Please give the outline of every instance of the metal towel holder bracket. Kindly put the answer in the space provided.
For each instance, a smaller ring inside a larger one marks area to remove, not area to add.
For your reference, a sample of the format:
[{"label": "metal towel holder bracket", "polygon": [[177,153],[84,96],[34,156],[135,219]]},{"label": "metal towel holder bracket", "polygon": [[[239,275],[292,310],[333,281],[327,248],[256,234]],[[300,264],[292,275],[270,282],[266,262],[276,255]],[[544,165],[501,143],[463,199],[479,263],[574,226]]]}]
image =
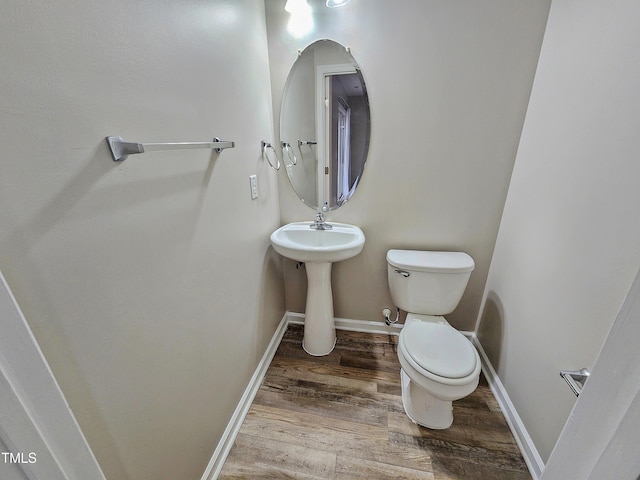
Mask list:
[{"label": "metal towel holder bracket", "polygon": [[[261,140],[261,152],[263,156],[267,161],[270,166],[275,170],[280,170],[280,160],[275,149],[271,143]],[[275,157],[275,166],[269,157],[268,153],[268,149],[272,150]]]},{"label": "metal towel holder bracket", "polygon": [[582,368],[581,370],[575,371],[564,370],[560,372],[560,376],[564,379],[571,389],[576,396],[579,396],[587,381],[589,377],[590,373],[588,369]]}]

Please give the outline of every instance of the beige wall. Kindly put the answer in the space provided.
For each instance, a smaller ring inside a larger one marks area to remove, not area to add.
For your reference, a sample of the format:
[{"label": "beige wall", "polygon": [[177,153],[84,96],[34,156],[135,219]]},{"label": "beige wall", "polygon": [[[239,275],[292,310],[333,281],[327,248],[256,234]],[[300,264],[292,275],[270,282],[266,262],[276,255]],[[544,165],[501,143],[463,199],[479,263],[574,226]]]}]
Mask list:
[{"label": "beige wall", "polygon": [[[481,312],[478,335],[544,461],[548,457],[576,399],[558,374],[561,369],[591,368],[640,265],[640,210],[639,113],[640,58],[638,54],[640,5],[634,0],[599,1],[588,0],[581,2],[553,2],[532,93],[485,292],[486,302]],[[637,349],[626,353],[631,361],[637,362]]]},{"label": "beige wall", "polygon": [[[382,321],[381,308],[392,305],[387,283],[385,254],[389,248],[464,250],[474,257],[477,266],[461,304],[448,320],[462,330],[473,330],[491,257],[535,69],[550,0],[488,0],[481,2],[454,0],[353,1],[343,8],[326,9],[322,0],[309,1],[314,10],[315,30],[303,39],[293,39],[285,29],[289,16],[283,11],[284,0],[266,0],[274,118],[277,126],[284,83],[299,50],[319,38],[329,38],[348,46],[363,72],[371,102],[372,130],[368,160],[359,188],[348,204],[327,216],[330,220],[356,224],[362,228],[367,238],[363,252],[358,257],[333,265],[335,316]],[[313,211],[298,201],[283,171],[279,173],[281,222],[313,219]],[[288,310],[304,312],[306,285],[304,270],[296,270],[292,261],[284,261]]]},{"label": "beige wall", "polygon": [[[27,3],[9,0],[0,16],[0,142],[0,265],[108,478],[199,478],[285,308],[304,312],[306,274],[272,252],[267,235],[281,223],[312,218],[313,212],[298,201],[282,170],[277,176],[260,157],[259,140],[275,140],[283,85],[297,51],[318,38],[330,38],[350,47],[365,75],[372,108],[372,141],[362,183],[351,201],[328,218],[361,226],[368,240],[359,257],[334,265],[336,316],[378,320],[382,308],[390,305],[384,256],[388,248],[467,250],[478,264],[460,306],[449,318],[456,328],[471,330],[479,316],[478,333],[541,454],[546,458],[575,400],[556,372],[591,365],[640,264],[637,177],[638,86],[637,34],[632,21],[639,13],[631,0],[617,0],[605,7],[591,0],[587,9],[561,1],[554,5],[492,265],[485,286],[551,0],[357,1],[333,11],[314,0],[316,30],[305,38],[294,40],[286,31],[284,0],[266,0],[268,48],[261,0],[104,2],[95,5],[79,1]],[[133,142],[207,140],[216,135],[237,143],[219,156],[207,151],[147,153],[113,164],[103,138],[118,134]],[[258,174],[260,199],[250,200],[247,176]]]},{"label": "beige wall", "polygon": [[[40,344],[108,479],[196,479],[201,475],[285,308],[279,260],[269,247],[268,236],[279,223],[277,176],[260,157],[260,139],[273,140],[273,131],[263,2],[257,0],[201,2],[193,0],[28,2],[8,0],[0,8],[0,146],[0,266]],[[117,164],[112,161],[103,137],[116,134],[138,142],[207,141],[215,135],[236,142],[236,148],[217,155],[205,150],[147,153]],[[261,198],[250,200],[248,175],[257,174]]]}]

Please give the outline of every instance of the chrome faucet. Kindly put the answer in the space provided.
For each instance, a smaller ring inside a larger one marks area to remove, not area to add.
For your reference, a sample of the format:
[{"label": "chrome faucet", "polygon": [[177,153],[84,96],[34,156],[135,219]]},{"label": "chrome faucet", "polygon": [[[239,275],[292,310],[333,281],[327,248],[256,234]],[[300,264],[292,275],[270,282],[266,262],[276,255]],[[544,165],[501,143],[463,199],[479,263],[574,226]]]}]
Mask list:
[{"label": "chrome faucet", "polygon": [[329,224],[324,221],[324,216],[323,212],[317,212],[316,215],[315,222],[311,224],[310,223],[310,228],[318,230],[324,230],[333,229],[332,225]]}]

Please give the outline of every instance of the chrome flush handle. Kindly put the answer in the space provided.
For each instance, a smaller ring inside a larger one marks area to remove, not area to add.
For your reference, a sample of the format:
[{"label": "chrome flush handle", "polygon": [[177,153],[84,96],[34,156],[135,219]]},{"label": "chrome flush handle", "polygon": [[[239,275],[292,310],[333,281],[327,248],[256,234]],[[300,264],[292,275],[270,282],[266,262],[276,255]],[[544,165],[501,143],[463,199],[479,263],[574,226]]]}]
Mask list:
[{"label": "chrome flush handle", "polygon": [[395,272],[401,275],[406,278],[410,276],[410,272],[404,270],[396,269],[395,268]]}]

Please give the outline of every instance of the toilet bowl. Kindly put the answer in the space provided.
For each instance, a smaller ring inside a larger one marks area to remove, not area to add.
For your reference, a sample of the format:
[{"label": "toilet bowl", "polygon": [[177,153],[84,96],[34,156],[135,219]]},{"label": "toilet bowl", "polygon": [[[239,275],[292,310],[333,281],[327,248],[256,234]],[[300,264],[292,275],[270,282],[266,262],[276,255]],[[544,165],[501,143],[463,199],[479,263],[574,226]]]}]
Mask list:
[{"label": "toilet bowl", "polygon": [[408,314],[406,323],[400,335],[398,346],[398,356],[402,369],[402,396],[405,412],[414,422],[426,427],[434,429],[448,428],[453,423],[452,401],[466,397],[476,389],[481,368],[480,358],[475,348],[462,334],[449,325],[443,317],[436,317]]},{"label": "toilet bowl", "polygon": [[387,254],[389,284],[393,301],[408,314],[398,342],[398,356],[401,366],[402,401],[405,411],[411,420],[420,425],[434,429],[442,429],[450,427],[453,421],[452,401],[460,399],[472,393],[477,388],[481,366],[479,355],[469,340],[449,324],[443,316],[454,310],[463,294],[474,266],[473,258],[462,252],[436,252],[401,250],[390,250]]}]

